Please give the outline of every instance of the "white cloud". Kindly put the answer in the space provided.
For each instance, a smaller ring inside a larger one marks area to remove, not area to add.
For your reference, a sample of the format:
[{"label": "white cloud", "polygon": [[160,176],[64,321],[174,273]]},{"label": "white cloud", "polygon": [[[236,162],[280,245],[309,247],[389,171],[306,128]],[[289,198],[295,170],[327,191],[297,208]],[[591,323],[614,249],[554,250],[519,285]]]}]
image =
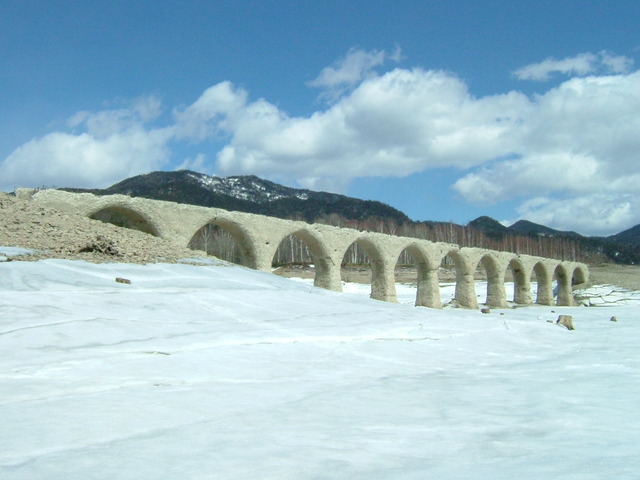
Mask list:
[{"label": "white cloud", "polygon": [[595,73],[612,74],[624,73],[629,72],[633,64],[633,59],[623,56],[617,56],[605,51],[596,54],[590,53],[583,53],[572,57],[568,57],[560,60],[550,57],[541,62],[520,68],[513,72],[514,76],[521,80],[546,81],[550,79],[553,74],[572,75],[582,76]]},{"label": "white cloud", "polygon": [[399,46],[393,53],[388,54],[384,51],[373,50],[368,52],[357,48],[351,48],[345,56],[337,61],[333,66],[325,67],[315,79],[308,83],[309,86],[324,89],[320,97],[331,101],[335,101],[353,86],[358,84],[365,79],[376,75],[374,68],[380,66],[388,59],[397,62],[401,61],[402,56]]},{"label": "white cloud", "polygon": [[137,99],[126,108],[105,110],[93,113],[88,111],[82,111],[77,113],[67,120],[67,124],[71,129],[83,128],[88,133],[96,137],[101,138],[107,137],[118,133],[125,130],[157,119],[161,113],[162,108],[160,99],[154,96],[150,96]]},{"label": "white cloud", "polygon": [[[637,195],[640,178],[640,119],[637,113],[640,109],[640,71],[625,75],[579,78],[572,79],[534,99],[520,126],[510,132],[517,140],[517,147],[509,158],[495,160],[467,173],[454,184],[454,189],[472,203],[489,204],[517,198],[526,199],[532,196],[547,196],[558,200],[535,208],[525,201],[520,211],[521,217],[558,228],[582,228],[581,232],[616,233],[640,222],[639,209],[629,209],[629,195]],[[595,232],[593,224],[599,225]]]},{"label": "white cloud", "polygon": [[453,75],[438,71],[395,69],[383,75],[364,80],[350,93],[327,109],[306,117],[291,118],[264,100],[243,105],[231,115],[232,135],[228,144],[218,155],[218,170],[225,174],[256,173],[292,179],[308,178],[307,183],[317,184],[319,179],[332,190],[338,190],[355,178],[365,176],[405,176],[431,167],[452,166],[467,168],[508,153],[515,147],[509,134],[528,107],[530,101],[523,95],[515,92],[476,100],[470,95],[465,84]]},{"label": "white cloud", "polygon": [[605,73],[612,73],[616,74],[627,73],[633,68],[634,60],[625,56],[617,56],[612,54],[608,52],[604,52],[600,52],[600,60]]},{"label": "white cloud", "polygon": [[551,152],[514,159],[498,161],[475,172],[468,173],[454,184],[453,188],[471,202],[479,204],[493,204],[519,196],[534,194],[538,195],[556,191],[571,193],[593,191],[600,188],[602,172],[597,161],[592,157]]},{"label": "white cloud", "polygon": [[230,129],[228,123],[233,121],[233,116],[245,106],[248,95],[244,90],[235,87],[229,82],[222,82],[209,88],[192,104],[186,107],[174,109],[173,115],[175,122],[174,129],[177,138],[187,138],[195,140],[202,140],[208,137],[225,134]]},{"label": "white cloud", "polygon": [[209,163],[205,154],[199,153],[193,158],[188,158],[184,159],[181,163],[174,168],[175,171],[182,170],[190,170],[200,172],[209,171],[210,169]]},{"label": "white cloud", "polygon": [[167,143],[172,135],[171,129],[151,129],[146,127],[145,122],[156,119],[160,111],[160,102],[153,97],[137,100],[130,108],[95,112],[80,112],[69,119],[68,125],[79,132],[53,132],[41,138],[32,140],[14,150],[0,165],[1,190],[10,190],[22,186],[101,187],[108,186],[123,178],[161,168],[166,165],[169,158]]},{"label": "white cloud", "polygon": [[640,109],[640,72],[626,75],[572,79],[534,99],[522,123],[510,132],[517,140],[517,146],[513,151],[514,156],[506,160],[498,160],[466,175],[455,183],[454,188],[469,200],[475,202],[490,203],[525,195],[536,195],[558,192],[575,194],[589,192],[607,192],[630,193],[637,190],[637,179],[640,175],[640,119],[637,114]]},{"label": "white cloud", "polygon": [[525,202],[518,208],[518,212],[522,218],[554,228],[563,230],[576,231],[582,234],[589,235],[606,236],[620,232],[632,226],[640,223],[640,196],[633,194],[617,194],[598,193],[590,195],[583,195],[575,197],[567,197],[563,196],[535,198]]},{"label": "white cloud", "polygon": [[[636,210],[614,209],[616,199],[624,206],[628,195],[636,194],[640,178],[640,71],[626,72],[630,67],[628,59],[605,53],[583,55],[557,63],[542,63],[536,76],[555,72],[582,73],[605,70],[610,74],[572,78],[532,98],[518,92],[481,97],[472,96],[464,82],[449,72],[399,68],[378,75],[374,70],[393,55],[351,49],[342,60],[322,72],[313,83],[324,89],[345,88],[333,103],[307,116],[292,117],[265,99],[250,100],[248,92],[226,81],[211,86],[192,104],[174,108],[172,121],[163,128],[153,127],[163,108],[157,97],[143,97],[125,108],[75,114],[69,121],[70,132],[56,132],[18,147],[0,166],[4,189],[27,185],[104,186],[131,175],[165,167],[171,155],[170,148],[182,142],[192,145],[221,143],[217,149],[215,171],[222,175],[253,174],[314,189],[344,191],[353,179],[374,176],[404,176],[439,167],[454,167],[462,173],[453,188],[471,203],[523,201],[522,215],[537,215],[529,220],[559,221],[560,216],[550,217],[556,202],[534,207],[526,201],[534,197],[576,199],[566,204],[565,222],[582,207],[588,212],[602,212],[595,203],[607,198],[609,226],[633,217]],[[180,168],[202,168],[210,154],[201,153],[181,161]],[[631,226],[619,223],[618,231]]]}]

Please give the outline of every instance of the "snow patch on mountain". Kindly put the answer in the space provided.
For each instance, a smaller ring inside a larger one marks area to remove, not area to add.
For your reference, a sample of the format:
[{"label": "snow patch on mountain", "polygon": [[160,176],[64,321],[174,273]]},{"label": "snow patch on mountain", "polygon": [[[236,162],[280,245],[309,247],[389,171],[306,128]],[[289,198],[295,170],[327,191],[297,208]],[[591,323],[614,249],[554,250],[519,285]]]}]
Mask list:
[{"label": "snow patch on mountain", "polygon": [[309,196],[308,192],[279,185],[266,181],[254,176],[240,176],[222,177],[212,176],[190,172],[188,176],[199,182],[203,186],[214,192],[249,201],[256,203],[270,202],[282,199],[295,198],[302,200],[308,200]]}]

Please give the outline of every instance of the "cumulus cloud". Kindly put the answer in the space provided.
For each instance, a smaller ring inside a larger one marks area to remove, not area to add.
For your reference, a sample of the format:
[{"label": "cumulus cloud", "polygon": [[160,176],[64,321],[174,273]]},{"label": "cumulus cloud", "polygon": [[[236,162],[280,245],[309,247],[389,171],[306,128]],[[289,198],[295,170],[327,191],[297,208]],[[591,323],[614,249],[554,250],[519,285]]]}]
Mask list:
[{"label": "cumulus cloud", "polygon": [[232,128],[231,124],[236,114],[244,108],[248,95],[246,91],[235,87],[229,82],[222,82],[209,88],[192,104],[186,107],[174,109],[173,115],[175,120],[174,131],[176,137],[197,140],[202,140],[209,137],[223,135]]},{"label": "cumulus cloud", "polygon": [[601,187],[603,173],[597,160],[592,157],[567,154],[563,152],[549,153],[544,152],[538,155],[532,155],[510,160],[497,161],[474,172],[469,173],[454,183],[453,188],[473,203],[490,205],[522,195],[541,194],[557,191],[574,193],[579,192],[592,191]]},{"label": "cumulus cloud", "polygon": [[131,105],[125,108],[104,110],[99,112],[81,111],[77,113],[67,120],[67,125],[72,129],[85,129],[88,134],[98,138],[104,138],[132,128],[136,128],[148,122],[155,120],[161,114],[162,108],[160,99],[154,96],[149,96],[134,100]]},{"label": "cumulus cloud", "polygon": [[14,150],[0,165],[1,188],[7,191],[19,186],[105,187],[127,177],[163,167],[169,159],[167,144],[172,134],[170,129],[165,128],[155,129],[146,127],[147,122],[155,120],[160,113],[160,101],[154,97],[146,97],[135,101],[127,108],[94,112],[79,112],[69,119],[67,123],[72,132],[54,132],[30,141]]},{"label": "cumulus cloud", "polygon": [[[521,126],[511,132],[517,139],[517,147],[509,158],[494,160],[468,172],[454,184],[453,188],[472,203],[491,204],[514,199],[525,199],[520,211],[521,217],[557,228],[566,228],[570,225],[584,233],[615,233],[640,222],[640,213],[628,196],[636,195],[640,184],[640,119],[637,114],[640,108],[640,71],[624,75],[595,76],[571,79],[533,99]],[[542,196],[549,201],[543,204],[526,202],[532,196]]]},{"label": "cumulus cloud", "polygon": [[560,60],[550,57],[541,62],[528,65],[518,69],[513,72],[514,76],[521,80],[544,81],[548,80],[555,74],[582,76],[595,73],[610,74],[626,73],[630,70],[633,64],[633,59],[625,56],[617,56],[605,51],[595,54],[587,52],[572,57],[568,57]]},{"label": "cumulus cloud", "polygon": [[[323,70],[311,84],[326,91],[339,92],[328,105],[306,116],[291,116],[266,99],[251,99],[248,92],[226,81],[209,87],[191,104],[174,107],[168,125],[156,126],[163,108],[157,97],[144,97],[123,108],[75,114],[68,122],[69,131],[51,133],[19,147],[0,164],[3,188],[27,185],[104,186],[131,175],[165,167],[174,156],[172,150],[184,142],[193,153],[180,162],[173,158],[172,168],[208,169],[207,158],[215,158],[215,171],[220,175],[253,174],[308,188],[344,192],[354,178],[404,176],[443,166],[461,172],[452,188],[470,203],[522,202],[521,217],[562,229],[582,208],[586,215],[605,214],[612,234],[640,221],[640,212],[630,195],[636,194],[640,178],[640,71],[630,71],[631,60],[606,53],[584,54],[561,61],[547,61],[521,69],[520,78],[539,78],[556,73],[578,75],[532,97],[516,91],[481,97],[474,97],[463,80],[448,72],[415,68],[396,68],[380,72],[387,59],[398,59],[399,52],[351,50],[334,65]],[[216,144],[216,151],[205,151]]]},{"label": "cumulus cloud", "polygon": [[395,69],[382,75],[364,80],[349,94],[325,110],[306,117],[289,117],[265,100],[245,104],[232,115],[232,134],[228,144],[218,155],[218,170],[223,174],[259,172],[281,177],[304,179],[308,187],[316,186],[319,178],[332,190],[338,190],[354,178],[365,176],[405,176],[428,168],[450,166],[467,168],[508,153],[514,148],[509,132],[519,122],[529,103],[526,97],[516,92],[479,99],[472,97],[464,83],[453,75],[439,71]]},{"label": "cumulus cloud", "polygon": [[376,75],[374,68],[380,66],[387,60],[391,60],[397,62],[401,61],[402,56],[400,48],[396,47],[395,51],[388,55],[385,51],[372,50],[367,52],[361,49],[351,48],[348,52],[345,57],[341,58],[331,66],[325,67],[315,79],[307,83],[308,86],[320,88],[323,90],[321,98],[331,101],[335,101],[348,90],[365,79]]},{"label": "cumulus cloud", "polygon": [[146,132],[140,129],[130,129],[124,132],[99,138],[86,133],[75,135],[58,132],[49,134],[39,139],[35,139],[23,145],[10,154],[0,167],[0,173],[7,190],[20,186],[59,186],[104,187],[129,176],[158,169],[165,165],[168,155],[165,145],[166,139],[163,131]]},{"label": "cumulus cloud", "polygon": [[525,201],[518,209],[521,218],[562,230],[576,231],[584,234],[604,236],[619,232],[639,223],[640,219],[637,213],[640,209],[640,198],[635,194],[597,193],[571,197],[564,196],[550,197],[538,197]]},{"label": "cumulus cloud", "polygon": [[636,190],[640,167],[638,156],[640,149],[640,119],[637,114],[640,108],[640,71],[628,75],[576,78],[570,80],[534,99],[521,125],[510,131],[518,140],[511,158],[493,162],[467,174],[455,183],[454,188],[471,201],[489,203],[508,199],[523,194],[558,192],[580,193],[613,190],[622,193],[629,193]]},{"label": "cumulus cloud", "polygon": [[195,156],[195,158],[186,158],[179,164],[174,168],[175,171],[182,170],[202,171],[206,171],[210,170],[207,159],[206,155],[200,153]]}]

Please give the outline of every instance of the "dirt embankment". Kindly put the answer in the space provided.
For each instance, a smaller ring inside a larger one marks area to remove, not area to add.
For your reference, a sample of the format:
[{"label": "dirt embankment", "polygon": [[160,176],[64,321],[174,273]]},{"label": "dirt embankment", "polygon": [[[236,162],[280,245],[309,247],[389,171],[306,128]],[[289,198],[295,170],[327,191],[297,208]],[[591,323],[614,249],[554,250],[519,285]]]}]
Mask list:
[{"label": "dirt embankment", "polygon": [[13,246],[39,250],[35,254],[16,258],[16,260],[33,260],[47,258],[81,259],[96,263],[113,262],[140,263],[171,262],[194,256],[194,252],[165,240],[138,231],[116,227],[116,226],[76,215],[72,215],[25,200],[20,199],[0,192],[0,246]]},{"label": "dirt embankment", "polygon": [[601,285],[605,284],[618,286],[629,290],[640,291],[640,266],[634,265],[620,265],[609,263],[603,263],[605,264],[589,265],[590,277],[589,283],[593,285]]},{"label": "dirt embankment", "polygon": [[[79,216],[72,215],[0,192],[0,246],[13,246],[39,250],[36,254],[16,258],[20,260],[33,260],[48,258],[80,259],[96,263],[111,262],[146,263],[165,262],[171,263],[183,258],[204,255],[173,243],[138,231],[127,229]],[[640,266],[631,266],[611,264],[590,265],[591,284],[609,284],[633,290],[640,290]],[[359,267],[348,267],[343,269],[342,278],[348,282],[371,283],[371,273],[369,268]],[[313,278],[315,272],[310,268],[286,267],[276,270],[277,274],[290,277]],[[416,283],[416,272],[414,267],[397,267],[396,272],[397,281],[405,283]],[[455,282],[454,271],[442,269],[439,274],[441,282]],[[483,280],[483,275],[480,271],[476,277]]]}]

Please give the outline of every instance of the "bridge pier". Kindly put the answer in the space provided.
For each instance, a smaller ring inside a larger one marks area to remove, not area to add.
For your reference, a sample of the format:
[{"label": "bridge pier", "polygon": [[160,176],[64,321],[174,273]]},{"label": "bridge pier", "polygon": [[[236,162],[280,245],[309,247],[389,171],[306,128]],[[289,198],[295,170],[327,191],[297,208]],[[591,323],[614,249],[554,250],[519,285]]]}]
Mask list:
[{"label": "bridge pier", "polygon": [[440,288],[438,274],[439,267],[434,267],[430,266],[425,263],[420,263],[416,265],[417,269],[417,283],[416,306],[422,306],[441,309],[442,305],[440,294]]},{"label": "bridge pier", "polygon": [[509,307],[506,300],[505,281],[505,271],[497,271],[487,275],[487,290],[486,305],[493,308],[504,308]]},{"label": "bridge pier", "polygon": [[395,259],[391,261],[388,259],[370,259],[370,263],[372,275],[371,286],[371,298],[378,300],[397,303],[397,298],[395,284]]},{"label": "bridge pier", "polygon": [[553,305],[553,297],[554,299],[553,291],[553,287],[551,282],[538,282],[538,285],[536,299],[536,304],[543,305],[549,305],[547,306]]},{"label": "bridge pier", "polygon": [[531,304],[533,303],[531,295],[531,284],[530,279],[523,277],[520,279],[516,279],[514,274],[514,303],[524,305]]},{"label": "bridge pier", "polygon": [[533,303],[531,295],[531,286],[532,264],[524,258],[520,257],[521,258],[510,260],[508,267],[511,267],[514,284],[514,290],[513,299],[514,303],[524,305],[531,304]]},{"label": "bridge pier", "polygon": [[554,300],[552,281],[552,266],[547,264],[548,263],[538,261],[530,272],[529,271],[530,276],[535,272],[537,284],[537,287],[535,303],[541,305],[553,305],[553,298]]},{"label": "bridge pier", "polygon": [[477,309],[478,305],[475,285],[474,274],[466,272],[456,272],[455,300],[462,307],[472,309]]},{"label": "bridge pier", "polygon": [[314,286],[338,292],[342,292],[341,270],[340,263],[336,263],[331,257],[326,257],[322,258],[315,258],[314,261],[315,274],[314,279]]},{"label": "bridge pier", "polygon": [[571,279],[566,272],[562,266],[558,266],[556,270],[557,288],[557,306],[572,306],[574,303],[571,286]]}]

